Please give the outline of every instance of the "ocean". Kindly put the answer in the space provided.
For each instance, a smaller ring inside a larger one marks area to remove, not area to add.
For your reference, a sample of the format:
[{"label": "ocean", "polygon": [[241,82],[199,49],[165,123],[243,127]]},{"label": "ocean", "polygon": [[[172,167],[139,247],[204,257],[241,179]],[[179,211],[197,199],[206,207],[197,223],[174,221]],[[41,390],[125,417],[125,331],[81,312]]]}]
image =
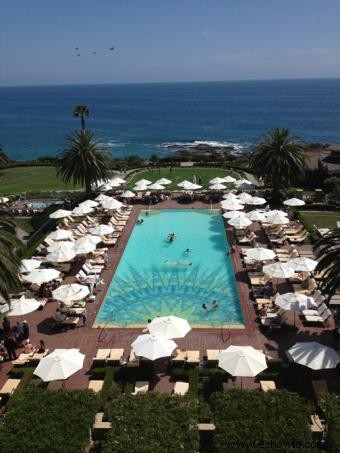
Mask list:
[{"label": "ocean", "polygon": [[72,115],[74,106],[84,104],[90,108],[90,116],[86,121],[86,127],[94,132],[112,155],[119,157],[134,155],[148,157],[152,154],[164,156],[200,143],[216,146],[233,146],[235,153],[241,153],[249,149],[271,127],[289,127],[300,137],[309,142],[340,142],[340,79],[306,80],[285,80],[183,83],[130,84],[62,86],[16,87],[0,87],[0,143],[11,158],[22,160],[47,155],[55,155],[63,149],[65,136],[80,128],[80,121]]}]

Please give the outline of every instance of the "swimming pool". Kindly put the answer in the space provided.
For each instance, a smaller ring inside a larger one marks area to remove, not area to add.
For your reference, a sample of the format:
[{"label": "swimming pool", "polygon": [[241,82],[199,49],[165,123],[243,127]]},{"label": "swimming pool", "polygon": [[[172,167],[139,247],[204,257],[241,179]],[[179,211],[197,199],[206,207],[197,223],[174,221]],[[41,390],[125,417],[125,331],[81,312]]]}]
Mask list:
[{"label": "swimming pool", "polygon": [[[124,252],[100,309],[94,325],[106,325],[112,327],[123,327],[145,326],[148,320],[158,315],[162,316],[171,314],[187,319],[193,327],[209,327],[214,328],[224,326],[244,327],[243,318],[231,260],[227,254],[228,244],[220,211],[191,209],[193,210],[157,210],[140,213],[144,223],[135,225]],[[173,243],[167,239],[168,233],[176,233]],[[218,303],[218,309],[209,309],[215,299]],[[202,308],[203,303],[207,305],[208,311]]]}]

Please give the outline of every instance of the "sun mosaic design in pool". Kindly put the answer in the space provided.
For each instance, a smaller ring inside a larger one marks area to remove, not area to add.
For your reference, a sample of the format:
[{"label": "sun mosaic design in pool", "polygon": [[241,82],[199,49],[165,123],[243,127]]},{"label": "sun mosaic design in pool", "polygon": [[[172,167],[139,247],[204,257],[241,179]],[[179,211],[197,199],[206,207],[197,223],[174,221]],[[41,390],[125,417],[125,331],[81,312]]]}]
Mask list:
[{"label": "sun mosaic design in pool", "polygon": [[[221,216],[218,211],[196,210],[161,210],[142,214],[143,223],[135,225],[120,263],[113,278],[94,325],[106,325],[112,327],[122,327],[145,326],[148,320],[158,315],[162,316],[172,314],[187,319],[192,326],[217,328],[223,326],[243,327],[243,319],[231,260],[227,254],[228,246]],[[175,239],[172,243],[167,239],[169,232],[175,232]],[[217,301],[218,305],[216,309],[211,308],[213,301]],[[202,308],[203,303],[207,305],[207,310]]]}]

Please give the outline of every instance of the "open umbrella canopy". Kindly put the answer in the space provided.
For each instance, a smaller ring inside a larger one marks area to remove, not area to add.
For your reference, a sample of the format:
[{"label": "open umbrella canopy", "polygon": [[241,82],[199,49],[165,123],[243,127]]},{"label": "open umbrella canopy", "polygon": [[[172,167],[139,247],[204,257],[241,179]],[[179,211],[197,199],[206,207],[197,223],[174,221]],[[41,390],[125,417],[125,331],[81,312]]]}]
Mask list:
[{"label": "open umbrella canopy", "polygon": [[242,210],[246,207],[242,204],[241,200],[225,200],[221,202],[221,206],[223,209],[230,210]]},{"label": "open umbrella canopy", "polygon": [[62,249],[54,251],[50,253],[46,256],[46,260],[50,262],[60,263],[70,261],[74,259],[76,255],[74,246],[73,249],[68,249],[62,250]]},{"label": "open umbrella canopy", "polygon": [[241,186],[246,188],[248,186],[253,186],[253,183],[250,181],[246,179],[242,179],[235,181],[235,185],[238,187],[242,187]]},{"label": "open umbrella canopy", "polygon": [[46,238],[55,241],[62,241],[71,237],[72,237],[73,233],[71,230],[59,229],[58,229],[48,234]]},{"label": "open umbrella canopy", "polygon": [[288,354],[294,362],[298,363],[314,370],[326,369],[330,369],[334,368],[338,365],[340,361],[340,357],[338,353],[333,349],[317,342],[299,342],[292,347],[288,350]]},{"label": "open umbrella canopy", "polygon": [[74,247],[74,242],[70,241],[58,241],[60,242],[56,242],[47,247],[47,251],[49,252],[53,252],[61,250],[65,251],[66,250],[72,250]]},{"label": "open umbrella canopy", "polygon": [[9,199],[8,197],[0,197],[0,203],[6,203],[10,200]]},{"label": "open umbrella canopy", "polygon": [[213,185],[218,184],[224,184],[222,183],[226,182],[224,178],[218,177],[216,177],[212,179],[209,182],[209,184]]},{"label": "open umbrella canopy", "polygon": [[253,197],[249,194],[245,192],[240,193],[242,194],[237,195],[237,199],[241,201],[241,203],[244,203],[245,205],[245,202],[251,200],[252,198]]},{"label": "open umbrella canopy", "polygon": [[55,219],[59,219],[64,218],[68,216],[72,215],[72,211],[62,209],[58,209],[49,215],[49,218]]},{"label": "open umbrella canopy", "polygon": [[166,178],[162,178],[158,180],[155,182],[162,185],[167,185],[172,183],[172,181]]},{"label": "open umbrella canopy", "polygon": [[290,266],[296,271],[299,272],[309,272],[314,271],[318,263],[318,261],[305,257],[298,257],[289,261]]},{"label": "open umbrella canopy", "polygon": [[159,183],[156,182],[148,186],[148,189],[153,190],[164,190],[165,188],[164,186]]},{"label": "open umbrella canopy", "polygon": [[303,200],[296,198],[292,198],[290,199],[286,200],[282,203],[285,205],[290,206],[301,206],[305,205],[305,202]]},{"label": "open umbrella canopy", "polygon": [[90,240],[90,237],[97,237],[99,236],[95,236],[87,235],[89,236],[84,236],[77,240],[74,245],[74,250],[77,256],[78,255],[87,254],[95,250],[96,248],[96,243]]},{"label": "open umbrella canopy", "polygon": [[41,306],[40,302],[33,298],[31,299],[27,299],[23,296],[19,299],[11,299],[10,304],[10,311],[5,315],[10,316],[20,316],[32,312],[36,310]]},{"label": "open umbrella canopy", "polygon": [[246,213],[245,213],[241,211],[234,210],[232,211],[228,211],[224,212],[222,216],[227,219],[231,219],[237,217],[244,216],[242,217],[247,217]]},{"label": "open umbrella canopy", "polygon": [[114,185],[117,184],[119,185],[127,183],[125,182],[127,181],[119,177],[115,177],[109,181],[110,183]]},{"label": "open umbrella canopy", "polygon": [[236,196],[234,193],[230,192],[228,193],[223,195],[222,198],[225,200],[238,200],[237,194]]},{"label": "open umbrella canopy", "polygon": [[78,301],[84,298],[89,294],[89,290],[87,286],[82,285],[74,283],[75,284],[70,284],[62,285],[53,291],[52,290],[52,295],[54,299],[67,303],[68,302]]},{"label": "open umbrella canopy", "polygon": [[239,217],[234,217],[228,220],[228,224],[233,226],[234,228],[238,229],[242,229],[246,228],[252,224],[252,222],[245,216],[237,216]]},{"label": "open umbrella canopy", "polygon": [[224,182],[227,183],[232,183],[236,182],[236,179],[235,178],[230,176],[227,176],[223,178]]},{"label": "open umbrella canopy", "polygon": [[104,224],[102,224],[90,229],[89,232],[93,235],[100,236],[113,233],[114,231],[114,227]]},{"label": "open umbrella canopy", "polygon": [[280,279],[290,278],[294,276],[295,272],[293,268],[287,263],[275,262],[277,263],[270,264],[263,266],[263,272],[267,275],[273,278],[282,278]]},{"label": "open umbrella canopy", "polygon": [[185,190],[196,190],[202,187],[201,185],[198,185],[189,181],[187,181],[185,180],[178,184],[177,185]]},{"label": "open umbrella canopy", "polygon": [[85,206],[90,208],[94,208],[98,206],[99,203],[96,201],[88,199],[88,200],[85,201],[80,203],[79,206]]},{"label": "open umbrella canopy", "polygon": [[218,366],[234,376],[247,377],[251,377],[255,376],[267,368],[266,359],[264,354],[255,350],[253,347],[247,346],[235,346],[231,345],[225,350],[220,353]]},{"label": "open umbrella canopy", "polygon": [[60,276],[60,272],[55,269],[51,268],[47,268],[43,269],[38,269],[34,270],[31,272],[25,277],[27,281],[32,282],[30,283],[35,284],[39,285],[53,280],[58,278]]},{"label": "open umbrella canopy", "polygon": [[19,272],[22,273],[27,273],[32,271],[35,269],[39,268],[42,263],[42,261],[34,259],[23,259],[21,262],[21,267],[20,265]]},{"label": "open umbrella canopy", "polygon": [[79,352],[79,349],[55,349],[52,353],[41,359],[34,372],[35,375],[39,377],[45,382],[57,380],[62,380],[66,379],[73,374],[81,369],[82,369],[85,355]]},{"label": "open umbrella canopy", "polygon": [[256,248],[249,249],[246,251],[247,257],[248,258],[259,261],[271,260],[271,259],[275,258],[276,255],[274,251],[270,249],[259,247],[254,247]]},{"label": "open umbrella canopy", "polygon": [[108,183],[103,183],[105,184],[98,185],[96,189],[101,192],[104,192],[112,190],[112,185]]},{"label": "open umbrella canopy", "polygon": [[284,212],[281,211],[277,211],[279,212],[273,213],[269,212],[266,217],[266,222],[270,223],[274,225],[278,225],[287,224],[289,223],[289,220],[287,216]]},{"label": "open umbrella canopy", "polygon": [[94,209],[88,206],[81,206],[79,205],[78,207],[74,208],[72,212],[72,216],[84,216],[92,212],[93,210]]},{"label": "open umbrella canopy", "polygon": [[146,179],[142,179],[138,181],[134,184],[137,186],[143,186],[147,185],[152,184],[152,182]]},{"label": "open umbrella canopy", "polygon": [[124,192],[123,192],[121,196],[124,198],[132,198],[136,196],[137,195],[133,192],[129,190],[128,190]]},{"label": "open umbrella canopy", "polygon": [[115,210],[119,209],[124,205],[121,202],[111,197],[109,197],[101,201],[101,206],[105,209],[111,210]]},{"label": "open umbrella canopy", "polygon": [[259,197],[251,197],[250,199],[246,200],[245,199],[245,204],[252,205],[262,205],[266,203],[267,202],[265,198]]},{"label": "open umbrella canopy", "polygon": [[263,211],[255,210],[254,210],[249,212],[248,211],[247,216],[248,218],[253,221],[262,222],[266,220],[266,216],[264,212]]},{"label": "open umbrella canopy", "polygon": [[148,187],[148,185],[142,184],[138,185],[135,185],[133,189],[135,191],[139,192],[141,191],[145,191],[149,190]]},{"label": "open umbrella canopy", "polygon": [[148,326],[149,332],[152,334],[160,335],[168,339],[177,338],[182,338],[191,330],[191,326],[189,324],[187,320],[174,316],[167,316],[163,317],[156,317]]},{"label": "open umbrella canopy", "polygon": [[226,189],[226,186],[224,184],[220,183],[215,183],[210,186],[211,191],[212,190],[222,190]]},{"label": "open umbrella canopy", "polygon": [[288,292],[288,293],[277,295],[275,299],[275,305],[279,306],[285,310],[296,311],[300,311],[314,307],[313,306],[313,298],[309,297],[304,294],[298,293]]},{"label": "open umbrella canopy", "polygon": [[160,335],[150,334],[145,334],[137,337],[137,338],[131,345],[137,355],[147,358],[151,360],[155,360],[162,357],[167,357],[171,355],[173,351],[177,346],[175,342],[164,337]]},{"label": "open umbrella canopy", "polygon": [[112,198],[104,194],[99,194],[95,199],[95,201],[100,202],[108,198]]}]

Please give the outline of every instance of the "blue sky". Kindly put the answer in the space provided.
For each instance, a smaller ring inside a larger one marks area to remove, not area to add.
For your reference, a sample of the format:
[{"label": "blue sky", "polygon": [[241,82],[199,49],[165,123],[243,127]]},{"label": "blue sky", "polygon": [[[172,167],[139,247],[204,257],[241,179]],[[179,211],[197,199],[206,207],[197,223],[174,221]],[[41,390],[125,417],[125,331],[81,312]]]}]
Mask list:
[{"label": "blue sky", "polygon": [[[59,0],[54,2],[47,0],[12,0],[3,3],[0,20],[0,85],[29,85],[52,84],[189,81],[264,79],[271,78],[340,77],[340,0],[99,0]],[[80,58],[76,56],[75,46],[79,47]],[[107,49],[112,45],[116,45],[113,53]]]}]

